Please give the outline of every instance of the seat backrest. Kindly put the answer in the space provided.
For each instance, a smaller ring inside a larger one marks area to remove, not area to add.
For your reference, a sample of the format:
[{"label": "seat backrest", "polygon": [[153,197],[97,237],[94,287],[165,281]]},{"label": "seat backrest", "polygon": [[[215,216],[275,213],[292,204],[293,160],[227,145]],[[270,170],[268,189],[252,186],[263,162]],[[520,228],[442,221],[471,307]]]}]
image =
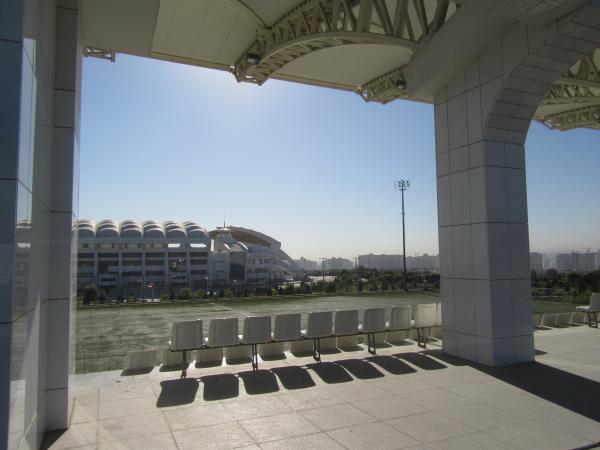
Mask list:
[{"label": "seat backrest", "polygon": [[290,314],[283,314],[275,316],[275,320],[273,338],[277,341],[283,341],[299,339],[301,335],[301,313],[292,313]]},{"label": "seat backrest", "polygon": [[402,305],[400,306],[396,306],[391,308],[390,324],[389,328],[392,330],[398,330],[409,329],[411,325],[412,311],[411,305]]},{"label": "seat backrest", "polygon": [[336,311],[335,315],[334,324],[334,334],[339,336],[346,335],[355,334],[358,330],[358,310],[344,310],[340,311]]},{"label": "seat backrest", "polygon": [[306,337],[326,337],[332,335],[332,311],[324,311],[322,312],[313,312],[309,313],[308,318]]},{"label": "seat backrest", "polygon": [[600,310],[600,293],[592,293],[590,299],[589,309],[592,310]]},{"label": "seat backrest", "polygon": [[244,320],[244,327],[242,337],[242,342],[246,344],[254,344],[267,342],[271,340],[271,316],[259,316],[257,317],[246,317]]},{"label": "seat backrest", "polygon": [[203,339],[203,320],[190,320],[188,321],[173,322],[171,329],[171,336],[170,349],[175,351],[180,350],[195,349],[200,347],[204,344]]},{"label": "seat backrest", "polygon": [[364,310],[363,323],[363,331],[368,332],[372,332],[383,331],[386,329],[385,318],[385,308],[369,308]]},{"label": "seat backrest", "polygon": [[232,345],[236,344],[238,341],[238,318],[222,318],[220,319],[212,319],[209,325],[208,346],[213,347],[218,347]]},{"label": "seat backrest", "polygon": [[435,302],[430,304],[418,304],[414,306],[414,322],[413,326],[416,328],[422,328],[431,327],[435,326],[436,320],[436,306]]}]

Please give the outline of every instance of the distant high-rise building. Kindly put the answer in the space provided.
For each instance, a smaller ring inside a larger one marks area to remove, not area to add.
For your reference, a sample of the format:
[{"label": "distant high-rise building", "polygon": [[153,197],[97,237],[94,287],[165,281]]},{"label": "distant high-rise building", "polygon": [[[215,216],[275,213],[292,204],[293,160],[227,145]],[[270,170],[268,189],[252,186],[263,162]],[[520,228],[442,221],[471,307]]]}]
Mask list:
[{"label": "distant high-rise building", "polygon": [[569,254],[559,254],[556,258],[556,267],[558,272],[579,272],[586,273],[595,270],[597,255],[589,252],[583,253],[577,253],[573,252]]},{"label": "distant high-rise building", "polygon": [[[402,255],[394,254],[381,254],[377,255],[371,254],[366,255],[358,255],[358,266],[368,269],[387,270],[403,270],[403,259]],[[406,261],[407,269],[438,270],[439,266],[438,256],[425,254],[420,256],[407,256]]]},{"label": "distant high-rise building", "polygon": [[371,254],[366,255],[358,255],[358,266],[368,269],[387,270],[399,270],[403,268],[403,260],[402,255],[394,254],[390,255],[384,254],[377,255]]},{"label": "distant high-rise building", "polygon": [[320,266],[318,262],[301,257],[300,259],[294,260],[294,261],[299,268],[306,271],[316,270],[320,270]]},{"label": "distant high-rise building", "polygon": [[544,268],[543,259],[544,259],[544,255],[540,253],[535,252],[531,252],[533,253],[530,253],[530,264],[531,270],[540,273],[538,272],[543,272]]},{"label": "distant high-rise building", "polygon": [[352,261],[348,259],[342,258],[337,258],[333,258],[325,259],[323,262],[323,270],[327,271],[334,270],[344,270],[353,269],[354,265]]}]

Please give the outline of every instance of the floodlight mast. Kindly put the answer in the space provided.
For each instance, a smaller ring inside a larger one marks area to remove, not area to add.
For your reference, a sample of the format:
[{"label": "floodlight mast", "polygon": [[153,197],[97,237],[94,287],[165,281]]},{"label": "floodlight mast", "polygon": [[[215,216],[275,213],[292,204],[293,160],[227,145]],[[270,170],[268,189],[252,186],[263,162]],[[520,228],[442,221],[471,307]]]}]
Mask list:
[{"label": "floodlight mast", "polygon": [[406,258],[405,233],[405,213],[404,196],[404,192],[410,188],[410,180],[399,180],[394,182],[395,189],[401,191],[402,205],[402,229],[403,251],[403,272],[404,290],[408,291],[407,277]]}]

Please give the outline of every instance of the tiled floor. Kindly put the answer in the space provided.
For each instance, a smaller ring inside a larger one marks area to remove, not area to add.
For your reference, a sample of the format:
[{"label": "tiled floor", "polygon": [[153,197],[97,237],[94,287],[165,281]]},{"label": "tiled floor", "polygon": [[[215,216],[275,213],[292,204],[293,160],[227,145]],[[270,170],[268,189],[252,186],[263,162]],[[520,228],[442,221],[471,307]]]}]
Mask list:
[{"label": "tiled floor", "polygon": [[259,449],[397,449],[568,449],[584,447],[600,441],[600,330],[581,327],[536,331],[537,363],[498,369],[479,367],[444,357],[439,351],[439,341],[430,343],[426,352],[413,345],[380,348],[376,358],[363,351],[326,354],[319,366],[309,357],[260,362],[260,371],[252,373],[248,364],[188,370],[188,379],[180,384],[177,372],[160,372],[157,368],[148,374],[127,376],[112,372],[76,376],[72,385],[73,401],[70,429],[46,437],[50,448],[121,449],[232,448]]}]

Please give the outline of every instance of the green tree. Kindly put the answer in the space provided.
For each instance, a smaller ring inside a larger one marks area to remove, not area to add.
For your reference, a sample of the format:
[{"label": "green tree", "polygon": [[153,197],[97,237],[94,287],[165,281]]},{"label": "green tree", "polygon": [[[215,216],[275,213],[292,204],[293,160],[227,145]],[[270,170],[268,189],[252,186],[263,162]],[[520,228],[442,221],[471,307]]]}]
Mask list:
[{"label": "green tree", "polygon": [[192,298],[192,293],[191,289],[185,288],[184,289],[180,289],[177,294],[177,299],[180,300],[187,300]]},{"label": "green tree", "polygon": [[85,305],[89,305],[96,302],[98,298],[98,291],[95,285],[88,285],[84,287],[83,292],[83,304]]}]

